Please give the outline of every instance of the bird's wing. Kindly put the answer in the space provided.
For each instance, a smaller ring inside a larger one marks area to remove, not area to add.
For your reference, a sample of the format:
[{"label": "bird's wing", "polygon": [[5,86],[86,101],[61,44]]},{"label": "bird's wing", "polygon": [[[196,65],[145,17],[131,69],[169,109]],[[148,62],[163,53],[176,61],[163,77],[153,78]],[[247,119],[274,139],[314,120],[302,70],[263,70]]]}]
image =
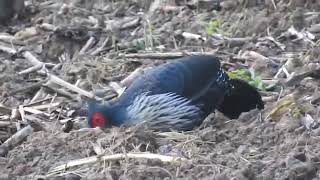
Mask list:
[{"label": "bird's wing", "polygon": [[213,56],[190,56],[190,57],[180,60],[182,61],[177,61],[177,66],[180,66],[181,71],[183,72],[184,82],[183,91],[182,95],[186,97],[191,98],[195,100],[202,96],[210,87],[216,84],[216,81],[219,77],[219,73],[221,69],[219,59]]},{"label": "bird's wing", "polygon": [[187,57],[181,58],[169,63],[161,65],[150,70],[149,70],[140,76],[130,85],[122,96],[119,100],[124,102],[131,103],[137,95],[142,93],[149,92],[150,95],[167,93],[174,93],[182,96],[196,101],[198,99],[215,83],[219,75],[220,67],[220,62],[216,57],[212,56],[189,56]]}]

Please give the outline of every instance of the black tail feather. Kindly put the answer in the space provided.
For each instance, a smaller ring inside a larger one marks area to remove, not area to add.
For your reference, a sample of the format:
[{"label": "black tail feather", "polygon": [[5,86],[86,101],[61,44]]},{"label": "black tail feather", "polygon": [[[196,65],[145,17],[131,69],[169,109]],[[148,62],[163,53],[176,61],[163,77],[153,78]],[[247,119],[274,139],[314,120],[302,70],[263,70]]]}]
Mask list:
[{"label": "black tail feather", "polygon": [[230,79],[230,82],[232,86],[232,90],[224,97],[224,99],[217,109],[221,112],[226,116],[232,119],[235,119],[239,117],[242,112],[247,112],[255,108],[262,109],[264,108],[264,104],[260,95],[256,88],[253,87],[246,82],[242,80],[236,79]]}]

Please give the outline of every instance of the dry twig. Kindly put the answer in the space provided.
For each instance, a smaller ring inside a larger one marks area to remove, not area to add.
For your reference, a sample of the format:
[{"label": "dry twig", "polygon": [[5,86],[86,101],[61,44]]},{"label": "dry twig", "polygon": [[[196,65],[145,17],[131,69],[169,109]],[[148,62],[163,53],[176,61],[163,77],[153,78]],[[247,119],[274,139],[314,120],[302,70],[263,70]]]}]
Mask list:
[{"label": "dry twig", "polygon": [[15,147],[21,143],[26,137],[33,133],[33,128],[29,125],[20,130],[11,137],[4,142],[0,147],[0,156],[5,156],[8,152],[11,149]]},{"label": "dry twig", "polygon": [[297,74],[293,75],[286,81],[286,85],[288,86],[292,86],[298,83],[302,80],[306,78],[307,77],[320,78],[320,70],[319,68],[314,70],[304,72]]},{"label": "dry twig", "polygon": [[99,156],[94,156],[76,160],[71,161],[67,163],[54,168],[50,171],[48,175],[49,177],[55,174],[65,170],[69,168],[81,165],[89,164],[94,163],[101,161],[113,161],[127,159],[127,158],[134,159],[157,159],[163,162],[176,163],[180,163],[187,160],[187,159],[179,157],[175,157],[163,155],[148,153],[129,153],[125,154],[118,154]]},{"label": "dry twig", "polygon": [[179,58],[184,56],[197,55],[213,55],[216,53],[214,52],[172,52],[170,53],[140,53],[124,54],[120,54],[120,56],[127,58],[134,58],[151,59],[172,59]]}]

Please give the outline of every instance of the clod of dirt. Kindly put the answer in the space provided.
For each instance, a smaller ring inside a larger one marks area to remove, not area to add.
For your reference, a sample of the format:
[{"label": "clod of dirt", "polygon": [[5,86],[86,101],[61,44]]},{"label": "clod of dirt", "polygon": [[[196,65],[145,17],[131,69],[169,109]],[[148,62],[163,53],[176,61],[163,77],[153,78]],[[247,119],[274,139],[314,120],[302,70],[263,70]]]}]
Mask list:
[{"label": "clod of dirt", "polygon": [[0,3],[0,23],[2,24],[7,22],[16,14],[21,14],[24,10],[24,0],[1,0]]}]

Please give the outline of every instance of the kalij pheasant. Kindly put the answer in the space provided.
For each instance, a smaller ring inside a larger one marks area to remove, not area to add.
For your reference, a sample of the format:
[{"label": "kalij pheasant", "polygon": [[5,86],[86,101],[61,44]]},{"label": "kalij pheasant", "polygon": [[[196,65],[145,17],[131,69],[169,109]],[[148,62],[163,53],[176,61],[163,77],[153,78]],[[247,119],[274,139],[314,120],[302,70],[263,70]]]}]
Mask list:
[{"label": "kalij pheasant", "polygon": [[95,102],[89,103],[88,122],[90,127],[106,127],[126,125],[127,126],[140,123],[144,123],[152,129],[161,130],[167,130],[171,129],[180,130],[190,130],[201,124],[205,117],[211,113],[216,109],[225,115],[230,118],[237,118],[242,113],[256,108],[263,109],[264,105],[260,95],[256,89],[244,81],[236,79],[229,79],[228,75],[222,70],[218,58],[213,56],[202,56],[190,56],[178,59],[172,62],[160,65],[146,72],[133,81],[125,91],[116,101],[111,104],[99,104]]}]

